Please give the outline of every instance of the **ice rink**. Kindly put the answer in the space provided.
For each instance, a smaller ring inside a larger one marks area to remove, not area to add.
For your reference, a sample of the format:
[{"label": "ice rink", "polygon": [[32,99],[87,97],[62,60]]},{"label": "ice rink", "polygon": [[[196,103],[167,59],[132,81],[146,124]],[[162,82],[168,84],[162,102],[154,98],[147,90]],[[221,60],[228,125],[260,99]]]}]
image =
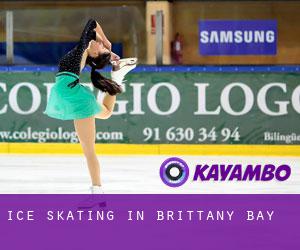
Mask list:
[{"label": "ice rink", "polygon": [[[246,181],[248,182],[226,181],[192,182],[192,176],[183,186],[176,188],[172,188],[165,185],[161,180],[159,174],[159,169],[162,162],[169,157],[174,156],[158,155],[135,156],[98,156],[101,166],[102,181],[104,187],[105,193],[155,193],[159,194],[164,193],[209,193],[211,194],[216,193],[220,194],[225,193],[248,193],[257,194],[300,193],[300,157],[240,157],[218,156],[178,156],[185,160],[190,168],[194,168],[198,164],[219,164],[224,163],[239,164],[288,164],[293,169],[290,177],[287,181],[281,182],[275,180],[264,182]],[[88,189],[90,185],[88,172],[86,163],[83,155],[34,155],[0,154],[0,193],[4,194],[19,193],[88,193]]]}]

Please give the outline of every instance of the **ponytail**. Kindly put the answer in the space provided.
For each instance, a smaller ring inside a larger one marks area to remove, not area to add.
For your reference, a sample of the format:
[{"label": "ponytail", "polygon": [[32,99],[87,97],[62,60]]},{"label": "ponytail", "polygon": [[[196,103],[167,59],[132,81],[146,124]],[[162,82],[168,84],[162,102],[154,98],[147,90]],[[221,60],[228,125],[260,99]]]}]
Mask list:
[{"label": "ponytail", "polygon": [[121,87],[120,85],[110,79],[107,78],[103,76],[98,72],[96,71],[95,67],[92,67],[91,74],[91,80],[94,87],[102,91],[103,92],[107,92],[111,95],[115,95],[120,93],[122,92]]}]

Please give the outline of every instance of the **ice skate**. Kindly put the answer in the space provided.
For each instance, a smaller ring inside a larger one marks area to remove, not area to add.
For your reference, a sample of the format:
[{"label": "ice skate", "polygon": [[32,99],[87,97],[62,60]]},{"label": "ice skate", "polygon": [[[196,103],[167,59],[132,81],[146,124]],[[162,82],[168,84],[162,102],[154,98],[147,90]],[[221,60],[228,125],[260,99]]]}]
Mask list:
[{"label": "ice skate", "polygon": [[136,67],[137,63],[137,58],[126,58],[115,61],[112,62],[113,68],[111,72],[111,76],[112,80],[119,84],[121,87],[121,88],[123,92],[125,88],[124,86],[124,82],[123,80],[127,73],[134,69]]},{"label": "ice skate", "polygon": [[90,194],[87,199],[83,200],[78,206],[79,209],[90,209],[94,207],[99,207],[101,208],[106,207],[106,202],[104,194],[104,192],[101,186],[91,186],[90,189]]}]

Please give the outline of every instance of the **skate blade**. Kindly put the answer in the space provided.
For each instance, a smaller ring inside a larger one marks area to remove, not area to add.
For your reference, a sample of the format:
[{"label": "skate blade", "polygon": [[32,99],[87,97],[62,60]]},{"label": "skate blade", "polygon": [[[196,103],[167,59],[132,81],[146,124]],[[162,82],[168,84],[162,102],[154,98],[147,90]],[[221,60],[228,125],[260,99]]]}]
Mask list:
[{"label": "skate blade", "polygon": [[131,66],[129,65],[133,65],[137,64],[137,58],[133,58],[135,57],[131,58],[124,58],[119,60],[120,64],[120,66],[119,64],[120,69],[125,66],[127,65]]},{"label": "skate blade", "polygon": [[77,206],[77,208],[82,210],[87,209],[91,209],[97,207],[103,208],[107,206],[106,201],[101,201],[103,202],[95,202],[90,204],[86,204]]}]

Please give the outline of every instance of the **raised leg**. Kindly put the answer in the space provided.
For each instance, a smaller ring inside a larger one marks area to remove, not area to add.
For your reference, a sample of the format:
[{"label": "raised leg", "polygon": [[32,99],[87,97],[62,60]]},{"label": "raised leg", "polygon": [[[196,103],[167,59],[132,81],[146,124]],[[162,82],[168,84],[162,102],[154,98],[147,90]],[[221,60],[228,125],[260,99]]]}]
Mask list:
[{"label": "raised leg", "polygon": [[[124,89],[123,84],[123,80],[126,74],[130,71],[136,67],[137,58],[129,58],[127,59],[122,59],[117,62],[116,61],[113,65],[113,69],[111,72],[111,76],[112,80],[122,86],[123,90]],[[107,119],[112,115],[115,104],[116,98],[116,96],[112,96],[107,93],[104,98],[103,103],[99,103],[102,108],[102,109],[99,114],[96,114],[95,117],[99,119]]]},{"label": "raised leg", "polygon": [[103,103],[98,103],[100,104],[102,109],[99,113],[95,115],[95,118],[102,119],[107,119],[111,116],[115,105],[116,97],[116,96],[109,95],[108,92],[103,99]]}]

